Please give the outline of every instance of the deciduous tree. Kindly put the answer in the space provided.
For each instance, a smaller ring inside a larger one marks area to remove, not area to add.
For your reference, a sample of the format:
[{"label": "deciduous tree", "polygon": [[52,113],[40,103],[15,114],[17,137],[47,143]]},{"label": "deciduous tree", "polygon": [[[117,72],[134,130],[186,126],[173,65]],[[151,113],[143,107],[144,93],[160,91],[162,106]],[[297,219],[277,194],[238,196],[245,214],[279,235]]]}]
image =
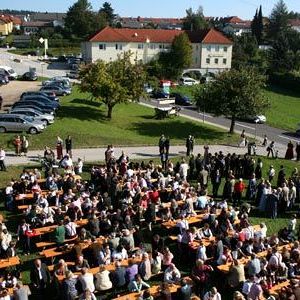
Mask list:
[{"label": "deciduous tree", "polygon": [[254,68],[247,67],[239,70],[232,69],[232,70],[223,72],[217,76],[215,81],[207,84],[204,88],[198,90],[195,94],[195,100],[199,108],[212,113],[218,116],[222,115],[231,118],[230,134],[234,132],[235,123],[237,118],[251,115],[262,114],[269,104],[264,97],[262,91],[265,82],[265,78],[256,72]]},{"label": "deciduous tree", "polygon": [[92,96],[103,103],[107,106],[107,118],[112,119],[112,112],[115,105],[122,103],[127,103],[130,101],[139,101],[139,98],[144,95],[144,85],[146,82],[146,74],[141,64],[132,64],[130,59],[131,53],[125,53],[121,56],[119,56],[117,60],[106,63],[101,60],[99,60],[86,66],[79,71],[81,82],[80,87],[81,91],[91,93]]}]

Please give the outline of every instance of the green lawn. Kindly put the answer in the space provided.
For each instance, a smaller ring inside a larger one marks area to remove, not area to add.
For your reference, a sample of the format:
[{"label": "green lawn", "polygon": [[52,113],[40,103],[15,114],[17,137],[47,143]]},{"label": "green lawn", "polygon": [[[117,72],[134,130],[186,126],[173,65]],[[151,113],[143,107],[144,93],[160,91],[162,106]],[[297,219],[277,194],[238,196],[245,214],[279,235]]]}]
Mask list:
[{"label": "green lawn", "polygon": [[[47,51],[48,55],[52,56],[71,55],[77,55],[81,53],[80,47],[57,47],[55,48],[49,48]],[[36,51],[38,49],[34,48],[22,48],[18,49],[14,49],[8,50],[9,53],[21,55],[27,55],[28,52]],[[43,48],[40,48],[40,55],[44,55]]]},{"label": "green lawn", "polygon": [[289,130],[294,132],[297,128],[297,126],[300,122],[300,94],[272,86],[267,88],[265,93],[266,97],[270,100],[271,104],[271,108],[266,112],[267,122],[270,125],[275,127],[284,129]]},{"label": "green lawn", "polygon": [[[73,138],[74,148],[80,148],[102,146],[109,144],[113,144],[117,146],[148,145],[157,145],[159,137],[162,133],[169,136],[171,140],[171,145],[180,144],[184,144],[186,138],[190,133],[194,135],[197,143],[200,144],[208,143],[213,144],[236,144],[238,139],[236,135],[231,136],[225,131],[215,127],[196,122],[180,117],[175,117],[162,120],[158,120],[154,118],[154,110],[150,108],[134,103],[117,105],[113,112],[113,119],[110,121],[106,119],[106,107],[98,102],[91,101],[89,95],[80,93],[75,87],[72,95],[65,97],[60,101],[62,105],[58,113],[54,124],[50,126],[41,134],[33,136],[29,136],[29,141],[30,149],[43,149],[46,145],[54,148],[57,134],[63,138],[70,134]],[[6,148],[12,148],[11,142],[15,134],[3,134],[1,138],[1,144]]]},{"label": "green lawn", "polygon": [[[271,126],[288,130],[294,132],[297,128],[300,121],[300,94],[293,92],[277,87],[273,86],[268,86],[265,91],[265,95],[270,102],[271,106],[269,110],[265,114],[267,118],[267,124]],[[195,86],[179,86],[171,90],[174,92],[179,92],[193,99],[193,93],[195,89]]]}]

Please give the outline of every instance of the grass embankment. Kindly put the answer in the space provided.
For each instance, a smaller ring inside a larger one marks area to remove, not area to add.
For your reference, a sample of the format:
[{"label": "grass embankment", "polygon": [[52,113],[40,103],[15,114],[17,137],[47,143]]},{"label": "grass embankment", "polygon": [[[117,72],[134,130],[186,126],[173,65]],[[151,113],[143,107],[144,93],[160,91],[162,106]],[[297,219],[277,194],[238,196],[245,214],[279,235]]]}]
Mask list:
[{"label": "grass embankment", "polygon": [[[182,117],[174,117],[161,120],[154,119],[154,110],[150,108],[134,103],[117,105],[113,110],[113,120],[107,120],[106,115],[106,107],[98,102],[89,100],[90,96],[87,94],[80,93],[75,86],[72,95],[61,98],[61,107],[57,113],[55,123],[47,128],[41,134],[28,136],[29,140],[29,149],[43,149],[46,145],[54,148],[57,135],[65,139],[68,134],[73,137],[74,148],[84,148],[102,146],[109,144],[113,144],[117,146],[152,145],[157,145],[159,137],[163,133],[171,138],[171,145],[184,144],[187,136],[191,133],[194,135],[197,144],[236,144],[238,140],[237,135],[229,135],[226,131],[198,122],[189,120]],[[2,134],[0,143],[6,148],[12,148],[11,142],[16,134]]]},{"label": "grass embankment", "polygon": [[[300,94],[295,92],[290,91],[274,86],[270,86],[265,89],[265,94],[266,98],[270,101],[270,107],[265,113],[267,120],[267,124],[274,127],[284,129],[288,131],[294,132],[299,127],[300,119]],[[193,93],[195,90],[195,86],[179,86],[171,90],[174,92],[179,92],[189,97],[193,101]]]},{"label": "grass embankment", "polygon": [[[50,56],[54,56],[71,55],[76,55],[80,54],[81,50],[80,47],[67,47],[59,48],[61,47],[58,47],[54,48],[50,48],[47,50],[47,54]],[[29,55],[27,54],[31,52],[35,52],[38,50],[35,48],[20,48],[18,49],[12,49],[7,51],[10,53],[20,55]],[[40,57],[41,56],[44,54],[43,50],[44,52],[43,48],[40,48],[39,53]]]}]

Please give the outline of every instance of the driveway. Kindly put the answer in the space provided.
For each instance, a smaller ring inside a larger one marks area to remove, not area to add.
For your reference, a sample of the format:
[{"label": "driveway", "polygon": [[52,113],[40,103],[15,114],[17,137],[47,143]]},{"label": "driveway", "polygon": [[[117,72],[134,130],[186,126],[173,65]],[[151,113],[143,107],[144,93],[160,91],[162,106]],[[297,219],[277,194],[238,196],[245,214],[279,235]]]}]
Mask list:
[{"label": "driveway", "polygon": [[13,104],[17,101],[18,101],[22,93],[28,91],[35,91],[39,90],[41,86],[41,82],[32,82],[20,81],[14,80],[16,81],[10,81],[9,84],[1,86],[0,89],[0,94],[3,98],[2,112],[6,110]]}]

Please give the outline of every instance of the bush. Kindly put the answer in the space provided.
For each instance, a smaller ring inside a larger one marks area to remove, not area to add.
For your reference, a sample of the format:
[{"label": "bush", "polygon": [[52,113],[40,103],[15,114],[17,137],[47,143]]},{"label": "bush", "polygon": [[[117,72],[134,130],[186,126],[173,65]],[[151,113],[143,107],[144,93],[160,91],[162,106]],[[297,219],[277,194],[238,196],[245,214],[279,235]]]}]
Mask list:
[{"label": "bush", "polygon": [[275,72],[269,75],[269,81],[271,84],[279,86],[283,88],[298,92],[300,92],[300,75],[294,73],[288,72],[290,73],[283,73]]}]

